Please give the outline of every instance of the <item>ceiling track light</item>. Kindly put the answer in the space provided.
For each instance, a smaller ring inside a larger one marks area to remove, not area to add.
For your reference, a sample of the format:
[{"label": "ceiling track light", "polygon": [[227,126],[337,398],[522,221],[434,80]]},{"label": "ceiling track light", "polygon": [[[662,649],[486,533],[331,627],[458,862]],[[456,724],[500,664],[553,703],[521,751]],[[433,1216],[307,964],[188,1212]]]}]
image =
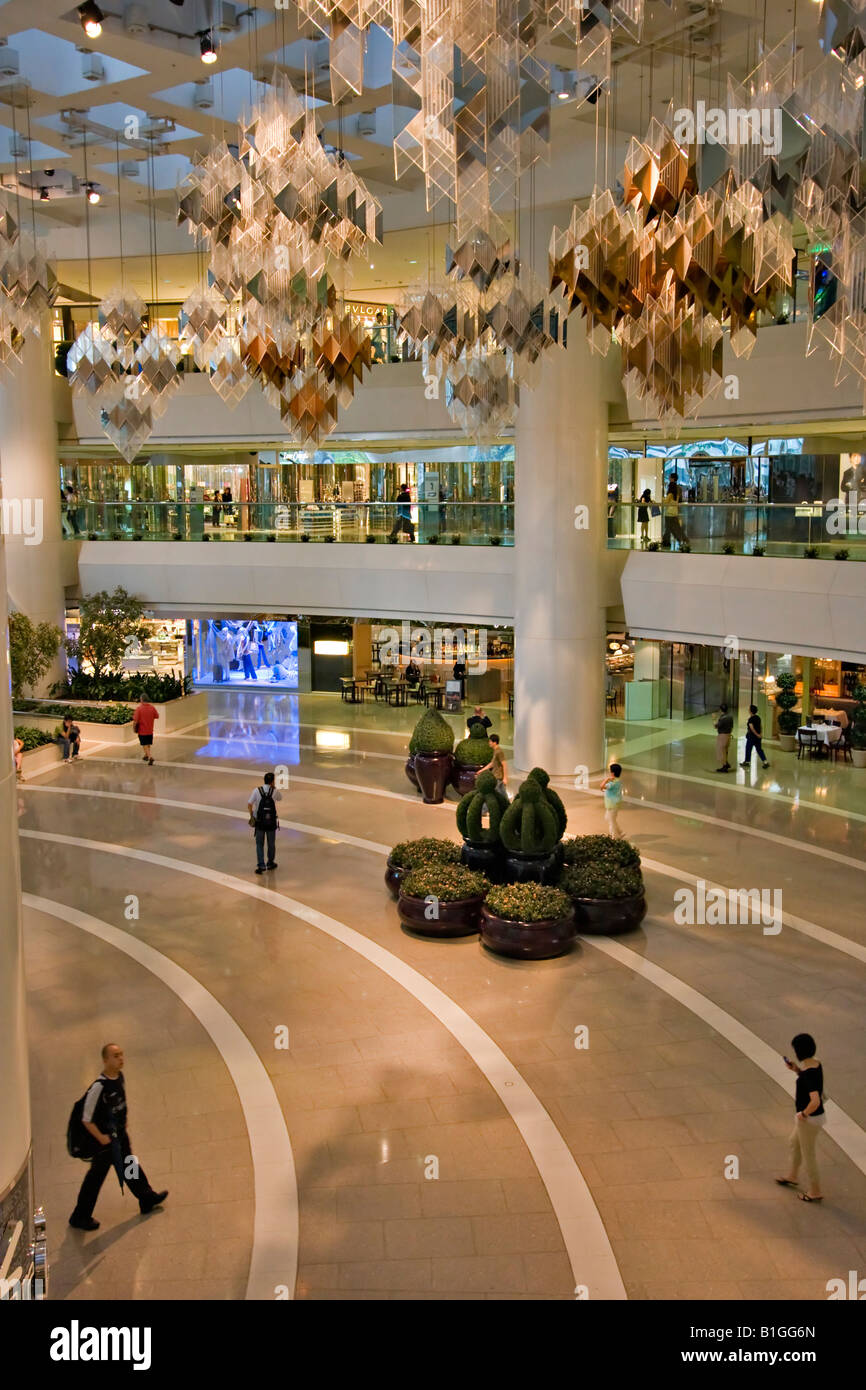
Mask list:
[{"label": "ceiling track light", "polygon": [[210,65],[217,61],[217,53],[214,46],[211,30],[207,30],[199,34],[200,44],[201,61],[206,64]]},{"label": "ceiling track light", "polygon": [[105,16],[94,0],[86,0],[78,9],[78,16],[85,34],[90,38],[98,38],[102,32],[102,22]]}]

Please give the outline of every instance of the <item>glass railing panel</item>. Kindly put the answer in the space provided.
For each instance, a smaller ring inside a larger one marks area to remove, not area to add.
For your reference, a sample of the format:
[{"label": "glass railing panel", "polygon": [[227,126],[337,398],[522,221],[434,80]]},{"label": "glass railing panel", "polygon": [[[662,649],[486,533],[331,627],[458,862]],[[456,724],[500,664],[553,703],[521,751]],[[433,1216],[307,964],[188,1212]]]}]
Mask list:
[{"label": "glass railing panel", "polygon": [[678,503],[676,516],[663,502],[649,503],[645,520],[642,503],[620,503],[608,508],[608,549],[686,550],[695,553],[752,555],[756,553],[779,557],[866,560],[866,504],[859,512],[856,506],[843,506],[837,498],[827,502],[773,503],[757,501],[725,501],[706,503]]},{"label": "glass railing panel", "polygon": [[243,502],[226,504],[134,501],[114,502],[85,500],[63,510],[63,529],[65,538],[94,540],[243,542],[398,543],[497,545],[513,545],[513,503],[486,502],[413,504],[409,507],[393,502],[326,503],[314,505]]}]

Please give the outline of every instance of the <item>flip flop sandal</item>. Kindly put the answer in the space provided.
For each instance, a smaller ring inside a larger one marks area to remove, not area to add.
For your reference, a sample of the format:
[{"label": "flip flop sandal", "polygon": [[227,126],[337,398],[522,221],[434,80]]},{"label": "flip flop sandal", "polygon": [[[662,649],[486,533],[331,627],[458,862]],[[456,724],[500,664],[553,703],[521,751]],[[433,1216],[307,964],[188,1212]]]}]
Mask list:
[{"label": "flip flop sandal", "polygon": [[817,1203],[823,1201],[823,1196],[819,1197],[814,1197],[810,1196],[806,1193],[800,1192],[798,1195],[800,1200],[809,1203]]}]

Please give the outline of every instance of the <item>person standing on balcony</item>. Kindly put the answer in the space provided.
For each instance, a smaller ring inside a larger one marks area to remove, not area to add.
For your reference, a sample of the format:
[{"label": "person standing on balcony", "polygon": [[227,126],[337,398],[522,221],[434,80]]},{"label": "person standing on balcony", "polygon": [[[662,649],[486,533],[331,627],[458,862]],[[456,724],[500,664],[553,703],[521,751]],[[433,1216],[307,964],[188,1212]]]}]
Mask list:
[{"label": "person standing on balcony", "polygon": [[679,517],[679,505],[681,498],[681,494],[677,481],[676,474],[672,474],[668,487],[664,503],[664,510],[665,524],[662,544],[666,547],[670,547],[672,535],[682,547],[686,538]]},{"label": "person standing on balcony", "polygon": [[408,483],[401,483],[396,500],[396,513],[394,522],[388,539],[395,538],[403,531],[407,532],[411,542],[415,541],[414,527],[411,516],[411,494]]},{"label": "person standing on balcony", "polygon": [[212,518],[212,523],[215,528],[219,527],[222,507],[222,498],[219,490],[215,489],[213,497]]},{"label": "person standing on balcony", "polygon": [[230,485],[226,484],[222,493],[222,507],[227,521],[233,517],[233,498]]},{"label": "person standing on balcony", "polygon": [[640,542],[642,548],[649,544],[649,530],[650,516],[649,509],[650,505],[655,506],[650,488],[646,488],[641,495],[637,513],[637,520],[640,526]]}]

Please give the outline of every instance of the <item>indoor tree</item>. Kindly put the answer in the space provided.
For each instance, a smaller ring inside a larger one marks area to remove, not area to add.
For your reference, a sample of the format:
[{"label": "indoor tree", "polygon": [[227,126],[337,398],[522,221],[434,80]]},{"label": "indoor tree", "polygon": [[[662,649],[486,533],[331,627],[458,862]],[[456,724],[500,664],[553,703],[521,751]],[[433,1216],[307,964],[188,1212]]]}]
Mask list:
[{"label": "indoor tree", "polygon": [[141,601],[119,586],[111,593],[103,590],[82,599],[80,603],[80,624],[78,638],[66,641],[68,654],[74,659],[79,670],[85,665],[91,667],[95,678],[121,671],[125,651],[133,639],[145,640],[148,634],[143,621],[144,607]]},{"label": "indoor tree", "polygon": [[59,627],[47,621],[34,624],[25,613],[14,612],[9,615],[9,643],[11,674],[11,687],[13,700],[20,699],[28,688],[36,686],[49,669],[56,658],[62,639],[62,633]]}]

